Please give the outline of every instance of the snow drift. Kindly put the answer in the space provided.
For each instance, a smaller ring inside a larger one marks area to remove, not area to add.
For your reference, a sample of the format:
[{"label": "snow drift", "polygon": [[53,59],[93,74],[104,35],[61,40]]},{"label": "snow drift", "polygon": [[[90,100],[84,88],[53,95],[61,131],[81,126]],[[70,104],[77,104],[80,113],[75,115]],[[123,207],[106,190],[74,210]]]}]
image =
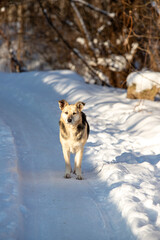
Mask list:
[{"label": "snow drift", "polygon": [[137,92],[141,92],[145,90],[152,89],[153,86],[157,86],[155,87],[160,88],[160,72],[144,71],[140,71],[142,72],[134,72],[128,75],[127,80],[127,84],[128,86],[132,86],[134,83],[136,86],[136,90]]},{"label": "snow drift", "polygon": [[[117,89],[85,84],[83,79],[75,73],[68,71],[52,71],[50,72],[34,72],[18,74],[6,74],[0,73],[0,134],[1,138],[0,155],[0,171],[1,175],[0,198],[1,205],[0,220],[0,239],[43,240],[58,239],[93,239],[108,239],[130,240],[134,239],[149,240],[160,239],[160,142],[160,125],[159,102],[144,101],[140,106],[139,101],[126,99],[126,91]],[[57,102],[61,99],[66,99],[70,104],[80,100],[86,103],[84,111],[90,124],[91,133],[85,149],[82,166],[84,181],[75,181],[74,175],[70,180],[63,179],[64,163],[59,138],[58,124],[60,113]]]}]

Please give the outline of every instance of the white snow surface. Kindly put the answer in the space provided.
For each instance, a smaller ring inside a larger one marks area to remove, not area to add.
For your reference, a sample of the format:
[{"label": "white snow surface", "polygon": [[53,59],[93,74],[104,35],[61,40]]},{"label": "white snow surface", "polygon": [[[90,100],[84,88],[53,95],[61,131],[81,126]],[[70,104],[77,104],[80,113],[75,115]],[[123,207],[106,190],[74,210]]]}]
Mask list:
[{"label": "white snow surface", "polygon": [[128,86],[132,86],[134,83],[136,86],[136,92],[141,92],[145,90],[152,89],[153,86],[157,86],[157,88],[160,88],[160,72],[155,72],[147,70],[143,70],[145,71],[141,71],[130,73],[127,78],[127,84]]},{"label": "white snow surface", "polygon": [[[86,84],[80,76],[68,70],[61,71],[37,72],[14,74],[0,73],[0,239],[15,240],[83,240],[132,240],[136,239],[147,240],[160,240],[160,235],[160,125],[159,102],[144,101],[140,106],[139,101],[126,99],[126,90],[115,89]],[[84,110],[91,128],[90,136],[86,145],[82,165],[84,180],[78,181],[73,174],[71,179],[64,179],[64,162],[59,137],[59,124],[60,112],[57,101],[62,99],[66,99],[70,104],[79,101],[84,101],[86,105]]]}]

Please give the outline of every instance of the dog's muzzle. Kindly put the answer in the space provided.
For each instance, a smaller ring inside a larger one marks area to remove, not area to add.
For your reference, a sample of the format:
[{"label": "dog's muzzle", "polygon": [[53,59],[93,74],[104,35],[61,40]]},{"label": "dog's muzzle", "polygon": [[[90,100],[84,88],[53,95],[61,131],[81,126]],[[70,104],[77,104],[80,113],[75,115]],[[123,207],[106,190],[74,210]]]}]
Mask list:
[{"label": "dog's muzzle", "polygon": [[72,118],[68,118],[67,120],[69,124],[70,123],[72,122]]}]

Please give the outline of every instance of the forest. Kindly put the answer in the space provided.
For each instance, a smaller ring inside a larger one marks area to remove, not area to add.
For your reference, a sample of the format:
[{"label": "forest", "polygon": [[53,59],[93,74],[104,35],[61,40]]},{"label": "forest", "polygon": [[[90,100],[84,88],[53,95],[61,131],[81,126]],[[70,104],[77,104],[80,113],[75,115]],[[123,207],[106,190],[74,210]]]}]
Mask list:
[{"label": "forest", "polygon": [[9,72],[17,72],[41,70],[70,69],[83,76],[86,82],[95,84],[125,88],[126,86],[126,79],[129,73],[145,69],[156,71],[160,71],[160,0],[112,0],[45,0],[15,0],[3,1],[0,2],[0,71]]}]

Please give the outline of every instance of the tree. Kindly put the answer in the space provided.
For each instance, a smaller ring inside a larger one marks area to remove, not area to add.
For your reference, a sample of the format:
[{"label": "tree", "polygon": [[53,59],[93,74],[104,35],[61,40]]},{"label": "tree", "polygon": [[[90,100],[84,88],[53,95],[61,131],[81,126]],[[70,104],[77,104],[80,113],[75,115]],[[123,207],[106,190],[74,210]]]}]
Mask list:
[{"label": "tree", "polygon": [[125,81],[128,74],[133,71],[145,68],[152,70],[159,71],[160,65],[160,47],[160,5],[159,0],[154,1],[146,0],[122,0],[118,1],[102,0],[48,0],[44,1],[40,0],[33,1],[33,0],[19,1],[14,0],[10,1],[2,1],[0,4],[1,13],[0,18],[1,26],[0,31],[1,43],[1,48],[8,48],[8,53],[5,57],[11,60],[10,53],[11,48],[19,67],[14,70],[23,69],[24,64],[28,70],[61,69],[70,69],[75,71],[84,76],[86,81],[109,86],[110,85],[117,87],[125,87]]}]

